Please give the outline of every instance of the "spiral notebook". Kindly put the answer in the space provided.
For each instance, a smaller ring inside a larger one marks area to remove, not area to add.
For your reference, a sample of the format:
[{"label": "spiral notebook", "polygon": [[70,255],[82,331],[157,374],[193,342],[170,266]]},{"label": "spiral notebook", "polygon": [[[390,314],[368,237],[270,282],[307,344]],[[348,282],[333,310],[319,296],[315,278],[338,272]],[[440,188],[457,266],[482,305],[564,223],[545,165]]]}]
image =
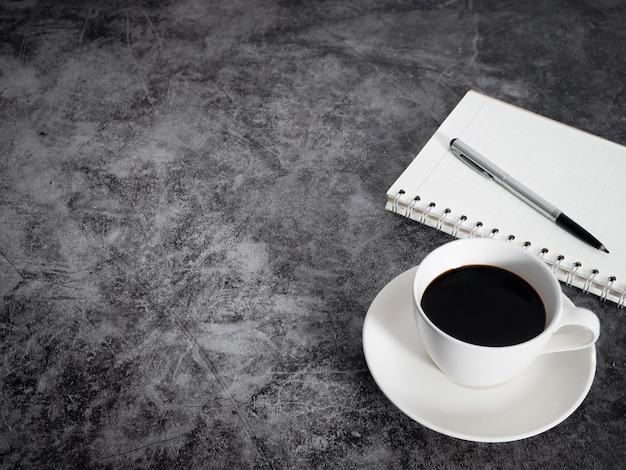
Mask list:
[{"label": "spiral notebook", "polygon": [[[559,280],[614,302],[623,308],[626,297],[626,147],[617,144],[470,90],[462,99],[415,158],[387,191],[386,209],[459,238],[488,237],[519,245],[541,257],[548,263]],[[450,140],[458,138],[564,212],[604,243],[610,253],[601,252],[576,238],[499,185],[479,175],[454,156],[449,148]]]}]

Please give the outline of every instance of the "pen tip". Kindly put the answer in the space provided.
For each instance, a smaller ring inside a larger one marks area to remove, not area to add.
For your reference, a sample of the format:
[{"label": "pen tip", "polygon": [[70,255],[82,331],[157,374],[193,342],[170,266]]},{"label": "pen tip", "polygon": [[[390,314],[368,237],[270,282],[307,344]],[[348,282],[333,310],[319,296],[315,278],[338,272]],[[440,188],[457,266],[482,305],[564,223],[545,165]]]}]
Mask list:
[{"label": "pen tip", "polygon": [[602,251],[606,253],[609,253],[609,251],[602,245],[598,248]]}]

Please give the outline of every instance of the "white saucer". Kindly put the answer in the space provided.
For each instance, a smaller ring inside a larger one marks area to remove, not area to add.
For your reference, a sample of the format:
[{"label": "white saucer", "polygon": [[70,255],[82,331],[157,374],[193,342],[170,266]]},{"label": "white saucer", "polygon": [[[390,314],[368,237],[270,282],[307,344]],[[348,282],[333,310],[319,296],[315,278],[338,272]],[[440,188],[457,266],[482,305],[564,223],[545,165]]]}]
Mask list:
[{"label": "white saucer", "polygon": [[409,417],[435,431],[461,439],[484,442],[505,442],[526,438],[544,432],[560,423],[576,410],[586,396],[592,384],[596,367],[596,351],[594,345],[582,350],[541,355],[524,372],[506,383],[493,387],[478,389],[464,387],[453,382],[440,371],[428,356],[422,344],[413,315],[411,287],[416,267],[396,277],[381,290],[370,306],[363,325],[363,345],[366,362],[376,383],[390,401]]}]

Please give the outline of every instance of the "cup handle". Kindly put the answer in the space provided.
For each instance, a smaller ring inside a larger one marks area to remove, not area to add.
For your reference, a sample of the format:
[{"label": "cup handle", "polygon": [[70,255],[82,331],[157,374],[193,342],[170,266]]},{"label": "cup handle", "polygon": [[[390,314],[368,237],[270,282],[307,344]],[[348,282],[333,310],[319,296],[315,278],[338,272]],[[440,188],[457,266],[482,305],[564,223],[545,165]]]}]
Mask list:
[{"label": "cup handle", "polygon": [[586,309],[567,305],[563,305],[563,311],[559,327],[551,337],[542,354],[563,351],[579,350],[587,347],[593,344],[599,338],[600,325],[598,317],[592,312]]}]

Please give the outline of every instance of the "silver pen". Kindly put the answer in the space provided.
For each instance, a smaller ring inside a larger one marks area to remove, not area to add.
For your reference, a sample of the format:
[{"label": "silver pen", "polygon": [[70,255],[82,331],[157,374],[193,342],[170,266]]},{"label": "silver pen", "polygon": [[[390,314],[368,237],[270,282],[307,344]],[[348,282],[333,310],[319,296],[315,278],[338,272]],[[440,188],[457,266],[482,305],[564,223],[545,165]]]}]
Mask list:
[{"label": "silver pen", "polygon": [[468,166],[486,178],[494,181],[499,184],[542,214],[573,235],[584,241],[595,248],[607,253],[609,252],[604,245],[586,230],[567,216],[559,209],[509,175],[459,139],[453,139],[450,143],[451,152]]}]

